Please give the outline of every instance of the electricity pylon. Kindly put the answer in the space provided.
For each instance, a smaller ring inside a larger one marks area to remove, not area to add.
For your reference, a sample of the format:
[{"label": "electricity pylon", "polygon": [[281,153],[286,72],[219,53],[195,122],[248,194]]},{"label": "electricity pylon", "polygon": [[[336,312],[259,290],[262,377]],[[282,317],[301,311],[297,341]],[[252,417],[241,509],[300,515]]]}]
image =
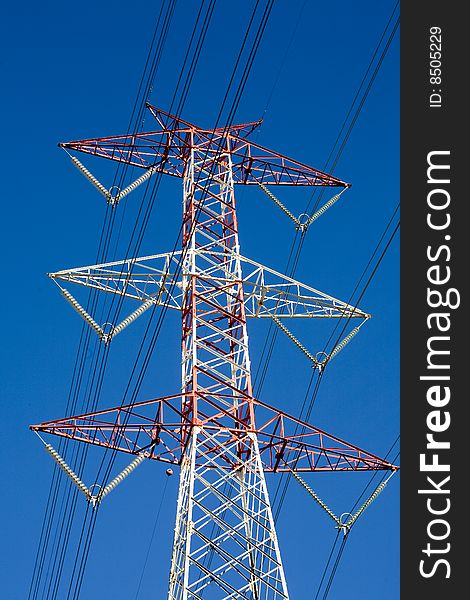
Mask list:
[{"label": "electricity pylon", "polygon": [[[207,599],[279,600],[289,598],[265,477],[266,472],[395,470],[394,465],[257,400],[253,395],[246,318],[271,318],[320,369],[334,353],[321,359],[310,354],[284,324],[288,318],[359,319],[362,324],[369,316],[361,310],[241,256],[234,191],[235,184],[259,184],[288,214],[292,214],[267,190],[266,185],[322,186],[345,189],[349,184],[258,145],[246,139],[259,122],[206,130],[149,106],[161,129],[154,132],[60,144],[68,151],[78,151],[145,168],[144,174],[126,189],[110,192],[73,156],[72,161],[113,205],[157,172],[183,178],[183,233],[181,251],[57,272],[51,275],[72,305],[107,344],[150,306],[165,306],[182,312],[182,388],[178,394],[32,426],[33,431],[49,433],[137,455],[124,475],[146,457],[181,466],[168,596],[169,600]],[[141,305],[120,323],[106,327],[95,320],[64,287],[66,281],[139,300]],[[119,476],[95,497],[49,445],[50,452],[94,504],[120,482]]]}]

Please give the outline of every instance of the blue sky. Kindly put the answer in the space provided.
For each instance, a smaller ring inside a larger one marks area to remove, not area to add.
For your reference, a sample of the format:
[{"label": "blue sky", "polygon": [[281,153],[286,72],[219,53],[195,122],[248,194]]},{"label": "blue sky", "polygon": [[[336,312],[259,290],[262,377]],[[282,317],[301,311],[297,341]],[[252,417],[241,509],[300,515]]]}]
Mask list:
[{"label": "blue sky", "polygon": [[[92,3],[28,2],[6,8],[0,27],[0,69],[5,91],[0,98],[3,113],[1,250],[4,257],[2,370],[2,461],[4,492],[0,499],[3,524],[0,588],[3,599],[26,599],[54,464],[27,425],[64,416],[82,321],[61,298],[46,272],[94,263],[106,207],[103,199],[80,175],[57,145],[59,141],[118,134],[126,131],[160,4],[138,1],[131,3],[102,0]],[[253,139],[261,144],[322,169],[395,3],[333,1],[326,3],[279,0],[275,5],[234,121],[245,122],[264,116],[264,123]],[[308,230],[295,278],[347,301],[399,200],[399,46],[395,37],[334,173],[354,185],[340,201]],[[395,238],[360,305],[374,317],[327,369],[310,419],[313,424],[379,455],[385,455],[399,433],[399,247]],[[107,499],[100,512],[80,597],[135,598],[141,577],[139,597],[165,598],[178,479],[165,479],[163,465],[147,462]],[[381,598],[386,600],[399,598],[399,479],[398,475],[352,530],[328,598]],[[291,598],[313,600],[336,533],[333,523],[293,481],[283,503],[277,526]],[[244,0],[238,4],[218,1],[182,117],[209,128],[215,121],[253,3]],[[256,189],[237,189],[242,254],[284,272],[295,232],[292,223]],[[279,334],[260,399],[296,415],[305,396],[311,371],[308,361]],[[168,110],[196,12],[196,2],[179,0],[151,94],[151,103]],[[141,400],[174,392],[179,378],[179,322],[173,315],[165,322],[139,395]],[[178,231],[181,206],[180,180],[163,180],[140,251],[141,255],[171,251]],[[118,405],[145,325],[139,322],[120,336],[113,346],[99,401],[100,408]],[[338,514],[350,508],[370,476],[331,473],[308,476],[309,483]],[[295,214],[301,213],[311,195],[307,187],[276,192]],[[249,331],[254,369],[258,366],[267,329],[264,323],[254,323]],[[129,196],[121,236],[111,255],[123,259],[135,209]],[[297,330],[306,346],[316,349],[324,332],[312,325]],[[142,570],[166,480],[166,489],[146,569]],[[85,476],[92,482],[100,452],[91,453]],[[104,180],[113,173],[109,166],[95,165]],[[268,476],[268,486],[274,497],[277,480]],[[155,127],[147,114],[143,128]]]}]

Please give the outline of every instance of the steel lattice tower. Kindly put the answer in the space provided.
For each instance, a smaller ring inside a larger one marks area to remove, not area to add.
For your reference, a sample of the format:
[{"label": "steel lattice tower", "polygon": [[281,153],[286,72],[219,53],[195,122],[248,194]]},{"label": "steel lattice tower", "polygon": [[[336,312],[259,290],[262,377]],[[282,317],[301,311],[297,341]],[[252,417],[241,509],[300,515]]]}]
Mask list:
[{"label": "steel lattice tower", "polygon": [[[60,145],[69,151],[78,151],[145,168],[144,174],[124,190],[109,191],[73,156],[72,160],[113,205],[156,172],[177,176],[183,179],[183,234],[181,251],[57,272],[51,275],[73,306],[107,343],[148,308],[157,305],[182,311],[182,390],[174,395],[31,426],[34,431],[49,433],[138,455],[126,473],[147,457],[180,466],[180,479],[168,596],[168,600],[213,599],[279,600],[289,598],[264,472],[282,472],[396,470],[392,464],[259,401],[253,396],[246,318],[272,319],[288,332],[282,323],[291,318],[344,318],[367,320],[367,313],[245,258],[240,253],[234,188],[235,184],[325,186],[342,189],[348,186],[344,182],[248,141],[248,136],[258,123],[205,130],[150,106],[160,128],[157,132],[73,142]],[[120,323],[106,329],[82,308],[69,291],[61,287],[66,281],[139,300],[142,304]],[[61,465],[94,505],[119,482],[115,480],[94,497],[68,466]],[[63,460],[47,446],[57,461]]]}]

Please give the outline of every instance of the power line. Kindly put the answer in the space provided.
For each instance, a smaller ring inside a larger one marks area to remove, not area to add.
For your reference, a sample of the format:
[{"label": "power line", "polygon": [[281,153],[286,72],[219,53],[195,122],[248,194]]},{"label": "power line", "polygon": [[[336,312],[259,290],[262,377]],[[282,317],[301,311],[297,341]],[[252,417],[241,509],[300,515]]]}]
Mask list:
[{"label": "power line", "polygon": [[335,537],[324,569],[322,575],[314,600],[317,600],[325,577],[335,549],[338,540],[341,532],[338,530]]},{"label": "power line", "polygon": [[[338,569],[347,539],[350,534],[349,530],[343,537],[342,543],[337,553],[334,565],[330,573],[329,579],[323,595],[322,600],[326,600],[332,585],[335,576]],[[333,554],[336,547],[340,532],[340,530],[338,530],[324,568],[315,596],[314,600],[318,599],[324,580],[328,571]],[[361,500],[370,484],[379,472],[376,471],[358,497],[350,512],[352,513]],[[391,454],[392,450],[400,438],[399,433],[384,458],[384,460]],[[395,464],[400,453],[398,452],[393,459],[391,463]],[[382,482],[387,475],[382,474]]]},{"label": "power line", "polygon": [[343,537],[336,559],[334,564],[323,596],[323,600],[327,600],[326,599],[328,595],[339,565],[341,558],[343,554],[346,543],[350,533],[346,533]]},{"label": "power line", "polygon": [[[339,131],[326,162],[324,166],[324,170],[328,170],[333,173],[355,126],[363,107],[382,65],[384,59],[387,54],[398,28],[400,20],[398,16],[379,57],[377,61],[373,72],[368,81],[367,79],[384,39],[392,21],[394,15],[399,5],[399,0],[397,0],[371,58],[344,120]],[[355,106],[356,108],[347,128],[339,147],[330,166],[330,163]],[[317,190],[314,190],[304,212],[308,213]],[[313,213],[316,210],[325,190],[320,190],[319,197],[313,208]],[[365,89],[360,97],[361,91],[367,82]],[[356,107],[357,100],[361,97],[358,105]]]},{"label": "power line", "polygon": [[[249,68],[245,67],[245,70],[243,74],[243,78],[241,83],[239,86],[239,90],[243,87],[249,72],[251,68],[252,60],[253,62],[255,52],[251,51],[249,59]],[[232,106],[231,116],[233,115],[237,105],[239,101],[240,95],[239,95],[238,99],[236,95],[234,102]],[[254,42],[259,46],[260,37],[259,34]],[[81,564],[86,564],[86,555],[83,555],[83,563]],[[113,458],[108,465],[108,471],[112,464]],[[265,11],[265,15],[270,14]],[[265,22],[264,25],[265,27]],[[255,47],[256,49],[256,44]]]},{"label": "power line", "polygon": [[[48,499],[46,506],[45,516],[39,542],[28,598],[36,598],[39,590],[39,586],[55,513],[55,509],[57,502],[58,494],[62,480],[59,476],[57,468],[55,468],[52,479]],[[70,410],[74,411],[89,343],[90,335],[89,330],[85,331],[85,324],[82,331],[75,363],[69,396],[67,403],[66,415]],[[108,205],[99,243],[97,259],[104,258],[104,253],[109,244],[110,234],[113,221],[109,218],[113,213]],[[162,6],[147,59],[146,68],[152,51],[152,46],[158,30],[163,7]],[[145,74],[145,68],[132,113],[129,129],[134,115]],[[92,290],[87,303],[87,309],[90,310],[90,303],[96,305],[96,294]],[[66,455],[67,442],[61,440],[60,449]],[[160,40],[164,39],[161,34]]]},{"label": "power line", "polygon": [[[94,375],[91,377],[90,382],[88,401],[94,403],[98,401],[99,394],[101,389],[107,357],[107,352],[103,351],[101,354],[101,367],[98,368],[98,361],[95,364],[95,371],[98,369],[98,374],[95,379]],[[254,39],[256,40],[249,55],[247,64],[244,71],[243,70],[242,78],[237,91],[229,114],[232,115],[232,110],[234,115],[237,108],[233,109],[234,106],[238,107],[238,104],[243,93],[243,89],[249,74],[254,57],[260,41],[261,37]],[[75,585],[75,589],[74,596],[79,594],[81,585],[83,579],[83,575],[90,546],[93,529],[89,526],[85,537],[86,539],[85,546],[82,553],[77,573],[77,581]],[[140,247],[141,235],[145,229],[142,225],[137,236],[137,240],[134,249]],[[140,387],[141,381],[140,377],[143,371],[144,374],[148,365],[148,361],[145,365],[145,369],[140,371],[137,381],[139,389]],[[114,295],[111,300],[111,306],[108,310],[108,314],[110,314],[113,301],[114,301]],[[269,15],[268,6],[267,4],[264,15],[265,13]],[[118,301],[118,307],[115,311],[115,316],[120,308]],[[266,21],[261,31],[261,36],[266,25]],[[144,222],[146,223],[145,219],[148,212],[144,212]],[[296,255],[296,260],[298,260],[298,252]],[[134,387],[133,396],[134,398],[135,389]],[[159,326],[157,330],[159,333]],[[242,92],[239,92],[240,88]],[[92,395],[92,389],[93,393],[93,398]],[[166,307],[164,307],[166,312]]]},{"label": "power line", "polygon": [[[136,394],[140,385],[158,336],[163,318],[166,314],[167,306],[164,306],[159,318],[155,332],[150,343],[150,345],[144,360],[144,364],[139,374],[132,396],[131,405],[135,400]],[[238,105],[240,96],[239,91],[244,88],[249,72],[245,67],[243,80],[240,83],[229,113],[229,120],[225,128],[226,130],[230,125],[235,111]],[[228,90],[232,84],[235,73],[238,67],[239,61],[246,43],[248,34],[253,22],[253,18],[259,2],[257,2],[244,39],[230,80]],[[260,31],[262,32],[266,24],[266,20],[269,15],[269,11],[272,6],[272,0],[268,4],[264,12],[262,21],[255,37],[255,49],[259,45],[260,37]],[[226,92],[214,129],[216,128],[221,117],[224,106],[228,96],[228,92]],[[248,62],[250,69],[254,59],[253,50],[250,54]],[[173,250],[175,252],[182,229],[181,227],[179,234]],[[129,383],[124,396],[126,397],[129,387]],[[138,357],[139,358],[141,350],[139,350]],[[175,286],[175,280],[172,285]],[[150,329],[148,326],[146,332]],[[134,369],[137,363],[136,360]]]},{"label": "power line", "polygon": [[[332,169],[334,169],[355,125],[367,97],[374,82],[396,32],[399,21],[398,17],[389,36],[375,69],[352,119],[342,144],[336,155]],[[326,170],[349,117],[350,116],[380,48],[398,5],[398,1],[394,7],[371,58],[368,66],[337,137],[324,168]],[[264,382],[277,337],[277,328],[272,335],[272,324],[271,322],[264,344],[261,359],[255,376],[255,380],[260,370],[268,340],[271,336],[268,353],[262,368],[261,384],[258,388],[258,395]],[[305,233],[301,233],[299,241],[297,231],[289,255],[287,266],[287,271],[292,258],[295,251],[290,277],[293,277],[299,260],[305,238]],[[306,418],[308,420],[319,390],[323,372],[318,374],[317,381]],[[356,292],[383,238],[388,230],[387,226],[362,275],[357,283],[351,296]],[[313,370],[302,407],[303,408],[315,375]],[[281,498],[284,499],[290,479],[287,479]],[[339,325],[338,320],[327,343],[328,344]],[[316,190],[315,189],[304,212],[307,212]],[[282,481],[282,475],[275,494],[277,498]],[[350,317],[341,331],[344,332]],[[280,510],[279,506],[275,516],[278,517]],[[392,221],[398,208],[392,214]],[[316,210],[319,200],[313,209]],[[356,307],[359,303],[360,299],[356,303]],[[342,337],[340,333],[338,340]],[[324,192],[323,188],[320,193]]]},{"label": "power line", "polygon": [[[336,166],[355,125],[369,93],[396,32],[399,21],[398,17],[393,28],[388,38],[384,48],[358,105],[338,151],[337,152],[330,171],[333,173]],[[325,164],[324,170],[328,169],[328,166],[355,105],[370,72],[398,5],[398,1],[394,7],[368,65],[364,75],[359,85],[355,95]],[[289,274],[292,278],[296,270],[305,239],[305,233],[299,234],[297,230],[292,244],[286,269],[288,270],[290,262],[295,251],[295,254],[291,270]],[[274,334],[271,333],[273,326],[270,324],[261,358],[262,363],[267,340],[271,336],[270,348],[262,372],[262,383],[263,383],[272,354],[277,336],[277,329],[274,330]],[[318,188],[315,188],[304,212],[308,214],[311,203]],[[324,192],[322,188],[317,202],[313,208],[313,213],[317,208],[320,200]],[[260,368],[258,365],[257,375]]]},{"label": "power line", "polygon": [[164,502],[168,481],[168,477],[166,478],[162,493],[159,505],[157,511],[154,524],[148,546],[145,558],[139,580],[134,600],[138,600],[145,572],[150,554],[151,548],[154,540],[158,522],[160,517],[161,510]]},{"label": "power line", "polygon": [[[307,421],[309,420],[314,404],[318,395],[324,372],[324,371],[318,373],[315,387],[306,414],[303,418],[302,415],[315,374],[315,372],[312,373],[302,406],[301,413],[301,417]],[[399,228],[399,222],[390,236],[367,281],[355,305],[357,307],[365,293],[384,258]],[[278,519],[291,479],[290,477],[284,477],[284,486],[275,514],[275,519]],[[384,238],[385,233],[389,228],[396,213],[396,208],[384,231],[372,255],[374,257]],[[275,491],[274,502],[278,495],[280,487],[283,482],[282,476]],[[359,280],[361,282],[371,263],[370,259]],[[337,340],[342,338],[347,322],[338,336]],[[352,295],[354,294],[358,286],[356,286]]]}]

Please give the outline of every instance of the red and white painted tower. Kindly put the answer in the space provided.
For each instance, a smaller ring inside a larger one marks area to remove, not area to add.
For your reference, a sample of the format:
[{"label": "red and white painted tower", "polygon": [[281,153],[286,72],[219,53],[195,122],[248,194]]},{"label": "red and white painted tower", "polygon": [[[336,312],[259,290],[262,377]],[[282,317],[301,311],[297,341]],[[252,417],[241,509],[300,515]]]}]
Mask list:
[{"label": "red and white painted tower", "polygon": [[[240,254],[234,185],[258,185],[278,202],[266,185],[327,186],[340,192],[349,186],[344,182],[249,141],[249,135],[258,123],[206,130],[149,106],[160,128],[155,132],[61,144],[68,152],[77,151],[144,168],[144,174],[126,189],[110,192],[73,156],[73,162],[112,204],[117,205],[119,200],[157,172],[177,176],[183,179],[183,234],[181,251],[62,271],[51,275],[72,305],[106,343],[149,308],[156,305],[182,311],[182,385],[174,395],[31,426],[33,430],[57,435],[137,455],[127,469],[94,496],[48,444],[49,451],[92,503],[97,503],[146,457],[181,466],[168,600],[212,599],[281,600],[289,596],[264,473],[269,472],[396,470],[392,464],[253,398],[247,327],[248,318],[272,319],[320,369],[336,351],[321,359],[310,354],[284,324],[290,319],[345,318],[361,323],[369,317],[365,312],[248,259]],[[105,329],[63,286],[70,282],[140,301],[135,311],[119,323]],[[343,343],[358,331],[356,326]]]}]

